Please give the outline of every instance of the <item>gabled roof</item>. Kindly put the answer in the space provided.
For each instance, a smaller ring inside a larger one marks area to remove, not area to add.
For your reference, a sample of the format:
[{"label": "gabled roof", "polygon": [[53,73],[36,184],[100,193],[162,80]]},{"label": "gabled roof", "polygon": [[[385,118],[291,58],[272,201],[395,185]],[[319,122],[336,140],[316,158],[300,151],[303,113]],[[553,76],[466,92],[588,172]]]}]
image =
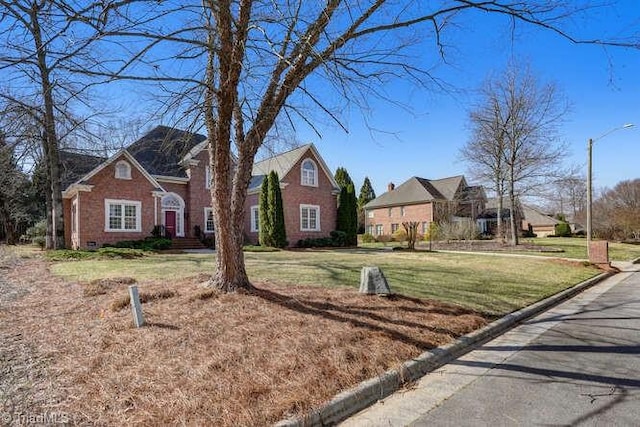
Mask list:
[{"label": "gabled roof", "polygon": [[466,185],[465,178],[461,175],[442,179],[430,180],[414,176],[394,189],[383,194],[366,204],[364,208],[371,208],[391,206],[413,204],[438,200],[454,200],[459,189]]},{"label": "gabled roof", "polygon": [[67,151],[61,150],[59,152],[59,156],[61,167],[61,187],[63,190],[80,179],[92,170],[97,167],[106,160],[106,158],[90,155]]},{"label": "gabled roof", "polygon": [[524,220],[533,226],[554,226],[560,223],[560,221],[550,216],[545,214],[538,210],[530,206],[522,205],[522,209]]},{"label": "gabled roof", "polygon": [[74,185],[78,184],[82,185],[98,173],[113,163],[117,159],[123,156],[131,163],[134,168],[138,169],[147,180],[159,191],[165,191],[162,187],[140,164],[127,150],[121,149],[108,159],[105,160],[96,167],[65,188],[69,191]]},{"label": "gabled roof", "polygon": [[464,176],[460,175],[456,176],[434,180],[430,180],[431,185],[447,200],[454,200],[459,190],[464,189],[467,185]]},{"label": "gabled roof", "polygon": [[195,147],[207,139],[204,135],[189,132],[164,126],[158,126],[127,147],[127,151],[140,163],[149,174],[156,176],[179,177],[187,178],[186,172],[179,162]]},{"label": "gabled roof", "polygon": [[272,171],[276,171],[281,181],[290,171],[293,167],[309,150],[312,151],[319,164],[319,168],[322,169],[330,181],[335,190],[339,190],[339,186],[334,180],[333,175],[313,144],[307,144],[302,146],[274,156],[255,163],[252,170],[252,176],[256,179],[252,179],[249,190],[255,189],[257,186],[261,185],[263,177],[267,175]]}]

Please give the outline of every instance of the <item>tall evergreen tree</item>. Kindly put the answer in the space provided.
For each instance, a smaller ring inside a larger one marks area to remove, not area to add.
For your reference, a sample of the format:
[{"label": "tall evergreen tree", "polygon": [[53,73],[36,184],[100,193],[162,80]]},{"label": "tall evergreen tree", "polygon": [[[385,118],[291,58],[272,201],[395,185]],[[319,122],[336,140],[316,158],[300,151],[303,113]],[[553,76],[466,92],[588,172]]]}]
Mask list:
[{"label": "tall evergreen tree", "polygon": [[260,223],[259,226],[259,236],[260,244],[264,246],[284,248],[287,244],[283,205],[279,179],[277,172],[273,171],[263,180],[260,197],[259,208]]},{"label": "tall evergreen tree", "polygon": [[353,184],[353,182],[345,167],[338,167],[335,173],[334,178],[337,183],[341,189],[346,188],[349,184]]},{"label": "tall evergreen tree", "polygon": [[372,200],[376,198],[375,192],[368,177],[365,177],[363,184],[360,190],[360,193],[358,199],[358,206],[360,209],[367,203]]},{"label": "tall evergreen tree", "polygon": [[269,175],[269,193],[268,200],[270,211],[271,220],[273,225],[273,229],[272,242],[274,247],[283,248],[287,246],[286,229],[285,230],[284,212],[279,177],[275,171],[271,171]]},{"label": "tall evergreen tree", "polygon": [[34,196],[31,184],[26,175],[20,170],[14,156],[13,148],[6,142],[2,133],[0,133],[0,238],[6,238],[7,244],[15,244],[19,235],[19,231],[35,221],[33,209],[34,203]]},{"label": "tall evergreen tree", "polygon": [[259,201],[259,241],[262,246],[273,247],[273,241],[271,240],[273,233],[273,223],[269,211],[269,204],[268,200],[269,190],[269,177],[265,176],[262,183]]},{"label": "tall evergreen tree", "polygon": [[355,189],[353,183],[351,183],[341,189],[338,208],[336,229],[345,233],[346,235],[346,240],[348,245],[353,245],[357,244],[357,201],[355,195]]},{"label": "tall evergreen tree", "polygon": [[365,218],[364,207],[367,203],[376,198],[375,192],[368,177],[365,177],[362,187],[361,187],[357,203],[358,226],[358,230],[361,234],[365,232]]},{"label": "tall evergreen tree", "polygon": [[353,245],[357,245],[358,218],[357,215],[357,200],[355,192],[355,187],[353,183],[350,183],[347,188],[347,192],[348,202],[346,211],[347,221],[347,240],[348,244]]}]

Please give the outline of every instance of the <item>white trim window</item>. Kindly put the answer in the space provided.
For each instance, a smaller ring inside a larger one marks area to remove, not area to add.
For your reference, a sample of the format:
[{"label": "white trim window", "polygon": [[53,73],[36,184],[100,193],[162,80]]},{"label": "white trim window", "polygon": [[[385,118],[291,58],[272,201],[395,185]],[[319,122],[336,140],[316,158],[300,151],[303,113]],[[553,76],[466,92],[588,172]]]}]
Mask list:
[{"label": "white trim window", "polygon": [[255,205],[250,207],[251,215],[251,232],[259,232],[259,225],[260,221],[259,212],[259,205]]},{"label": "white trim window", "polygon": [[320,207],[316,205],[300,205],[300,231],[320,231]]},{"label": "white trim window", "polygon": [[301,185],[306,186],[311,186],[318,187],[318,178],[317,173],[318,169],[316,163],[311,159],[305,159],[301,165]]},{"label": "white trim window", "polygon": [[203,229],[205,233],[213,233],[215,230],[215,225],[212,208],[206,207],[204,209],[204,229]]},{"label": "white trim window", "polygon": [[211,170],[210,166],[205,166],[205,187],[206,189],[210,189],[211,187]]},{"label": "white trim window", "polygon": [[141,232],[141,202],[137,201],[123,200],[105,199],[105,232]]},{"label": "white trim window", "polygon": [[131,176],[131,167],[129,163],[123,160],[121,160],[116,163],[115,168],[115,178],[118,179],[123,179],[128,180],[132,179]]}]

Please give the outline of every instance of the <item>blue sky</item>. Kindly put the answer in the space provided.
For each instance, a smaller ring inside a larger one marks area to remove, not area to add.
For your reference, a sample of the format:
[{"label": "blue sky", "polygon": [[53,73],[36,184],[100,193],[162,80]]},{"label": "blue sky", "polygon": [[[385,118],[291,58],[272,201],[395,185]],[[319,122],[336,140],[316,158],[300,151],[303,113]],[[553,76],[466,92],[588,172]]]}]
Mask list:
[{"label": "blue sky", "polygon": [[[400,81],[391,82],[386,90],[394,99],[412,106],[410,111],[377,99],[371,102],[369,111],[364,114],[357,108],[352,108],[344,119],[348,134],[338,127],[329,125],[321,127],[322,139],[310,131],[298,132],[300,142],[314,142],[331,168],[345,166],[359,188],[365,176],[369,176],[378,195],[385,191],[388,182],[399,184],[414,175],[429,178],[437,178],[467,173],[467,166],[459,160],[458,150],[468,139],[468,110],[475,101],[477,90],[490,73],[499,73],[511,58],[528,63],[535,74],[542,80],[555,82],[571,104],[571,109],[560,129],[568,148],[566,163],[586,166],[586,148],[588,138],[596,138],[608,131],[626,123],[634,123],[637,127],[614,132],[594,144],[594,188],[611,187],[621,180],[639,177],[640,153],[640,50],[605,48],[595,45],[575,45],[554,34],[537,29],[518,27],[513,42],[507,21],[495,18],[478,20],[469,16],[462,31],[454,31],[445,41],[453,46],[447,57],[449,64],[439,66],[435,74],[455,88],[451,91],[426,91]],[[618,37],[621,33],[640,35],[640,1],[629,0],[614,2],[613,6],[596,10],[592,20],[572,22],[575,32],[586,38]],[[385,132],[372,131],[372,127]]]},{"label": "blue sky", "polygon": [[[469,138],[468,112],[477,100],[477,90],[490,75],[500,73],[510,61],[526,63],[540,80],[554,82],[572,106],[560,130],[567,147],[565,165],[579,165],[585,170],[587,140],[627,123],[634,123],[637,127],[614,132],[594,145],[594,188],[611,187],[621,180],[637,178],[640,157],[640,49],[608,48],[597,45],[576,45],[551,32],[519,24],[513,32],[508,20],[496,15],[477,12],[462,15],[454,27],[443,33],[443,41],[447,46],[446,64],[439,58],[432,43],[427,39],[412,51],[425,66],[435,66],[432,73],[451,87],[447,90],[420,88],[402,79],[394,79],[382,88],[389,98],[404,106],[377,99],[370,99],[366,112],[354,104],[344,106],[340,118],[348,133],[327,118],[314,123],[322,138],[305,126],[297,126],[295,137],[299,143],[315,143],[332,170],[346,166],[358,189],[368,175],[378,195],[385,191],[389,182],[400,184],[412,176],[436,179],[468,172],[467,167],[459,158],[459,150]],[[591,10],[588,15],[576,16],[565,22],[570,33],[581,39],[615,39],[625,35],[640,38],[640,0],[603,0],[608,6]],[[157,89],[139,86],[133,93],[134,84],[108,86],[108,99],[136,99],[124,108],[130,117],[145,115],[142,99],[155,96]],[[585,0],[569,0],[569,5],[587,4]],[[320,96],[330,97],[321,85]],[[165,124],[181,126],[167,118]],[[343,106],[337,99],[334,105]]]}]

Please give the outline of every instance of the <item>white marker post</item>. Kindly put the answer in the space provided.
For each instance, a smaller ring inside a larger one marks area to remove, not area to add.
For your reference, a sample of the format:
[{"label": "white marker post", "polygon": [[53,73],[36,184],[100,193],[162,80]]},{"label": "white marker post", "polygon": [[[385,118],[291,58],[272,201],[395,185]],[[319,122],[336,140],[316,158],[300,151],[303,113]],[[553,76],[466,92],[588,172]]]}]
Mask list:
[{"label": "white marker post", "polygon": [[135,327],[139,328],[145,325],[145,322],[140,301],[137,285],[130,285],[129,290],[130,299],[134,321]]}]

